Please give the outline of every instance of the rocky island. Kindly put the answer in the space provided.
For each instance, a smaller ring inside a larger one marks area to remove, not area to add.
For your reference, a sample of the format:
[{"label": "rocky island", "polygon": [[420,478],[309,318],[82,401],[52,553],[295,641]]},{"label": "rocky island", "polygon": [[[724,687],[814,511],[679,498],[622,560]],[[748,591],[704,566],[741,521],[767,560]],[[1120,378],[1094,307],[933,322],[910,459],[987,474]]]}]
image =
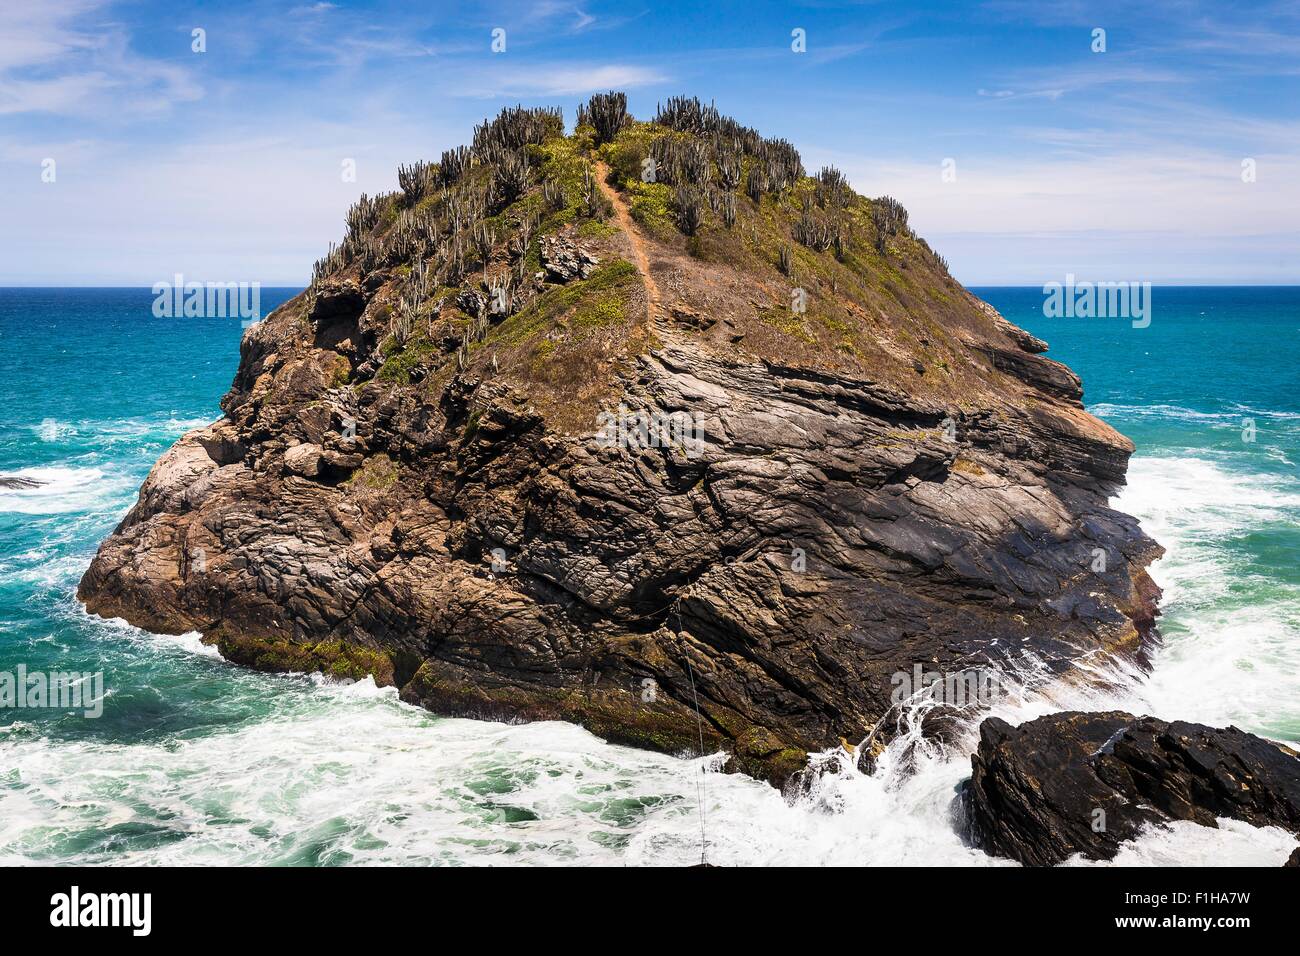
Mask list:
[{"label": "rocky island", "polygon": [[348,213],[344,240],[317,263],[310,287],[246,332],[222,419],[184,436],[154,466],[133,508],[100,549],[78,588],[87,609],[163,633],[199,631],[230,660],[259,669],[367,676],[440,715],[575,722],[612,741],[671,752],[726,749],[730,768],[783,784],[811,751],[872,737],[891,707],[892,674],[1033,659],[1060,673],[1091,652],[1139,655],[1153,633],[1158,590],[1145,570],[1162,549],[1107,501],[1123,485],[1131,442],[1084,410],[1079,378],[957,282],[893,199],[859,197],[835,168],[808,175],[794,146],[756,133],[695,99],[671,99],[650,122],[632,118],[620,93],[586,103],[569,135],[558,110],[513,108],[475,129],[472,144],[399,170],[399,191],[360,199]]}]

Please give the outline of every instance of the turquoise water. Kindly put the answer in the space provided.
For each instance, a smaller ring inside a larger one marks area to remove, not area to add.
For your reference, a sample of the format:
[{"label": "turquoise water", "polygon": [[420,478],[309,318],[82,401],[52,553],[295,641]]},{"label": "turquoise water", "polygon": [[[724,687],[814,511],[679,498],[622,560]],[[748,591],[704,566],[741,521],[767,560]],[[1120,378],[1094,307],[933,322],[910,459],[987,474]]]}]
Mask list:
[{"label": "turquoise water", "polygon": [[[30,491],[0,490],[0,669],[103,671],[105,696],[101,718],[43,709],[0,709],[0,861],[119,863],[681,863],[698,859],[697,763],[607,745],[576,727],[555,723],[522,726],[434,718],[368,682],[346,685],[305,677],[254,674],[226,664],[191,636],[161,637],[83,614],[74,589],[97,544],[126,512],[151,464],[181,433],[215,419],[238,362],[239,320],[154,319],[148,290],[0,290],[0,476],[26,475],[46,483]],[[1138,443],[1129,487],[1118,501],[1170,550],[1154,574],[1166,589],[1163,646],[1151,676],[1128,675],[1109,695],[1059,687],[1010,705],[1009,720],[1064,706],[1115,706],[1245,728],[1283,740],[1300,741],[1300,378],[1291,344],[1300,328],[1300,289],[1156,289],[1151,327],[1139,330],[1120,319],[1044,319],[1038,289],[977,290],[1012,320],[1041,336],[1084,378],[1088,406]],[[798,806],[788,806],[772,788],[734,775],[708,775],[709,858],[722,863],[990,863],[961,844],[946,817],[953,785],[969,772],[967,755],[926,752],[884,762],[876,777],[832,781]],[[1295,841],[1276,832],[1234,827],[1169,831],[1139,842],[1128,862],[1280,862]],[[295,290],[263,290],[266,311]],[[1255,441],[1242,441],[1244,419],[1254,419]]]},{"label": "turquoise water", "polygon": [[1021,289],[981,290],[1006,317],[1050,342],[1050,355],[1069,364],[1084,380],[1086,406],[1133,440],[1137,450],[1119,507],[1142,518],[1145,529],[1171,552],[1154,573],[1166,590],[1161,628],[1168,646],[1148,692],[1172,714],[1202,708],[1209,715],[1282,740],[1300,740],[1300,440],[1300,368],[1293,345],[1300,332],[1300,288],[1157,288],[1150,327],[1137,330],[1125,319],[1047,319],[1041,314],[1041,291]]}]

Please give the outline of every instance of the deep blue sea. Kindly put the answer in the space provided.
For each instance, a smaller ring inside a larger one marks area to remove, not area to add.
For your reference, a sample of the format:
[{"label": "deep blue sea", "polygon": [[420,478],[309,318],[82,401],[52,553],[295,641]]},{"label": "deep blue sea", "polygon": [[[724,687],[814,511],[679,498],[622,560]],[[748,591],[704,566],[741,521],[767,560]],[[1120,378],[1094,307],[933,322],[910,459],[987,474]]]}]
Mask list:
[{"label": "deep blue sea", "polygon": [[[0,674],[18,669],[103,672],[102,716],[29,708],[0,709],[0,863],[684,863],[698,859],[697,763],[608,745],[577,727],[556,723],[521,725],[441,719],[400,703],[391,690],[306,677],[255,674],[226,664],[194,636],[162,637],[85,615],[73,593],[97,545],[127,511],[152,463],[181,433],[214,420],[238,362],[239,319],[155,319],[149,289],[0,289],[0,475],[43,481],[37,489],[0,491]],[[1139,330],[1123,319],[1044,318],[1041,289],[975,289],[1009,319],[1051,342],[1050,354],[1082,375],[1088,407],[1133,439],[1138,448],[1119,507],[1136,515],[1169,553],[1152,571],[1165,590],[1162,646],[1150,676],[1124,672],[1107,692],[1066,684],[1034,688],[998,711],[1014,722],[1064,707],[1114,707],[1243,728],[1292,743],[1300,741],[1300,368],[1300,288],[1155,288],[1151,324]],[[970,773],[967,751],[940,753],[919,739],[900,739],[872,777],[832,778],[794,806],[769,787],[735,775],[709,774],[706,801],[710,860],[720,863],[997,863],[963,845],[947,817],[954,786]],[[1230,823],[1216,831],[1185,824],[1144,837],[1122,853],[1119,863],[1280,863],[1296,843],[1288,834]],[[263,312],[297,291],[263,289]]]}]

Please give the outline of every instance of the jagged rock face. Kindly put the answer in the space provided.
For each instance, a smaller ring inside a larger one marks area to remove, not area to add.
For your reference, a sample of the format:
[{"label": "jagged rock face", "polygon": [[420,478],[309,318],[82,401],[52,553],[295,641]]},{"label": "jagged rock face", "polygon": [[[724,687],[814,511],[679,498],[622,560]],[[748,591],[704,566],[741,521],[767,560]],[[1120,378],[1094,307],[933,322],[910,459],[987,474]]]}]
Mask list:
[{"label": "jagged rock face", "polygon": [[1110,859],[1146,825],[1182,819],[1217,828],[1216,817],[1231,817],[1259,826],[1277,826],[1300,833],[1300,754],[1230,726],[1222,730],[1180,721],[1170,723],[1120,712],[1094,713],[1071,712],[1048,715],[1015,728],[995,717],[982,722],[978,752],[972,757],[973,775],[962,797],[973,841],[991,854],[1011,857],[1029,865],[1054,865],[1077,853],[1091,859]]},{"label": "jagged rock face", "polygon": [[560,283],[588,278],[598,262],[595,256],[576,242],[555,236],[547,236],[541,238],[540,257],[547,277]]},{"label": "jagged rock face", "polygon": [[[726,747],[733,767],[779,782],[803,764],[807,751],[866,737],[890,708],[894,673],[1010,660],[1028,651],[1060,671],[1085,651],[1137,652],[1152,629],[1158,592],[1143,569],[1161,552],[1131,518],[1108,508],[1133,446],[1081,409],[1078,380],[1029,337],[946,278],[941,289],[926,259],[876,291],[823,253],[828,281],[816,278],[815,302],[845,318],[825,321],[843,347],[816,353],[818,328],[773,310],[790,299],[789,281],[775,268],[697,261],[683,237],[652,236],[629,218],[623,197],[608,189],[615,217],[563,282],[474,348],[456,350],[460,328],[495,321],[469,308],[448,333],[431,318],[427,350],[385,355],[385,317],[400,279],[381,268],[349,268],[248,330],[223,420],[186,436],[157,463],[132,510],[100,550],[79,588],[88,609],[165,633],[199,629],[232,660],[262,668],[374,674],[411,701],[448,715],[577,721],[611,740],[673,751]],[[623,441],[596,434],[600,409],[617,422],[690,418],[687,440]],[[563,331],[594,327],[592,352],[550,379],[535,373]],[[566,319],[556,328],[537,326],[545,303],[559,303],[569,316],[628,314],[622,327]],[[732,239],[762,225],[743,204]],[[579,248],[569,225],[549,251]],[[536,345],[525,362],[510,349],[529,334]],[[632,284],[625,303],[607,298]]]},{"label": "jagged rock face", "polygon": [[[1062,669],[1084,649],[1137,647],[1153,613],[1153,589],[1141,570],[1157,551],[1132,519],[1107,508],[1102,491],[1121,480],[1126,452],[1102,437],[1058,434],[1031,420],[1009,434],[1004,424],[978,415],[960,423],[957,443],[945,440],[946,411],[875,386],[805,370],[723,360],[678,342],[641,357],[625,385],[624,404],[664,414],[691,409],[703,424],[700,454],[675,446],[637,450],[555,433],[510,392],[477,382],[477,426],[467,435],[472,383],[456,381],[433,406],[402,390],[366,390],[355,406],[321,388],[326,362],[312,354],[274,376],[301,391],[278,406],[289,419],[256,419],[246,395],[233,393],[230,417],[184,438],[155,466],[134,508],[94,561],[80,590],[90,609],[165,632],[201,629],[237,662],[275,666],[265,641],[353,643],[391,656],[403,697],[447,714],[576,720],[613,739],[673,749],[688,747],[695,729],[688,664],[706,721],[706,746],[737,747],[747,769],[780,778],[810,750],[866,735],[889,707],[892,674],[914,666],[1002,659],[1028,648]],[[381,454],[404,463],[401,478],[321,479],[326,454],[372,461]],[[273,321],[245,342],[252,370],[264,359]],[[1109,574],[1089,573],[1097,547],[1113,557]],[[355,421],[356,439],[342,437],[346,419]]]}]

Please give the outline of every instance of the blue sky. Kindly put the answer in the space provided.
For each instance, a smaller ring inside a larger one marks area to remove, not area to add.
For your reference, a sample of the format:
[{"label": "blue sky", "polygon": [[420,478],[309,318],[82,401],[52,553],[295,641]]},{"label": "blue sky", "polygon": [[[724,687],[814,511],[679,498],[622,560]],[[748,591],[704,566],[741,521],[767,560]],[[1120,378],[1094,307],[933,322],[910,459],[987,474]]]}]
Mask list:
[{"label": "blue sky", "polygon": [[[396,165],[468,140],[473,124],[511,103],[563,105],[570,123],[577,103],[595,90],[626,89],[634,115],[650,117],[658,101],[679,93],[699,95],[759,131],[794,141],[810,170],[833,162],[866,195],[894,194],[910,209],[912,222],[967,284],[1040,284],[1065,277],[1167,283],[1300,283],[1300,3],[1203,3],[884,2],[732,3],[548,2],[456,3],[91,0],[4,0],[0,22],[0,285],[148,285],[180,273],[193,280],[304,284],[313,260],[341,235],[344,211],[359,193],[394,189]],[[806,53],[791,51],[791,30],[806,31]],[[192,52],[193,29],[206,30],[206,53]],[[491,52],[495,28],[505,29],[506,52]],[[343,160],[356,161],[356,182],[342,182]],[[1096,28],[1105,30],[1106,52],[1092,52]],[[43,162],[53,159],[55,181],[42,182]],[[1254,160],[1255,181],[1242,182],[1245,160]],[[956,180],[941,176],[950,158]]]}]

